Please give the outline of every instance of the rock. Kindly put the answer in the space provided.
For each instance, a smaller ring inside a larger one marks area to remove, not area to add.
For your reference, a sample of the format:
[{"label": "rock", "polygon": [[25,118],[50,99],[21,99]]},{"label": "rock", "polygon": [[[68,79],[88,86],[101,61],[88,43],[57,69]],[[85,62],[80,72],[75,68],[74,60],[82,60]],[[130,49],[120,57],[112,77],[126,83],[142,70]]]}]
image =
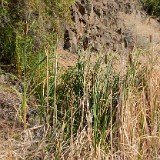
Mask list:
[{"label": "rock", "polygon": [[134,46],[134,39],[131,32],[129,30],[127,33],[127,29],[124,34],[124,47],[126,48],[130,48]]},{"label": "rock", "polygon": [[[73,33],[73,27],[67,26],[67,28],[64,34],[64,49],[66,49],[73,53],[77,53],[78,45],[79,45],[79,41],[83,41],[83,46],[84,50],[88,49],[85,47],[91,47],[92,45],[92,49],[98,52],[103,50],[102,49],[103,47],[105,51],[109,46],[112,51],[118,50],[116,48],[122,49],[122,43],[126,44],[125,45],[125,48],[130,48],[128,47],[133,46],[134,42],[133,37],[131,31],[128,31],[124,23],[124,22],[119,16],[120,13],[130,14],[135,11],[135,6],[134,2],[130,2],[129,0],[124,1],[122,0],[113,0],[109,1],[103,0],[92,0],[94,1],[88,0],[77,0],[75,4],[74,4],[72,8],[73,14],[72,12],[74,18],[73,20],[75,25]],[[87,38],[89,41],[89,43],[83,40]]]}]

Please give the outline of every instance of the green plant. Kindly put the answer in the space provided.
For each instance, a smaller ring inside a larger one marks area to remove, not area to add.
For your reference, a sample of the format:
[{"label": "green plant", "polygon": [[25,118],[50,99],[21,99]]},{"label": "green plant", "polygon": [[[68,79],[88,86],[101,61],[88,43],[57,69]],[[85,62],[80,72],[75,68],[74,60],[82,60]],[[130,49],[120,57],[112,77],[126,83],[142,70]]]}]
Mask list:
[{"label": "green plant", "polygon": [[26,2],[22,1],[20,4],[18,0],[14,2],[9,0],[3,0],[0,6],[1,10],[0,11],[0,23],[1,21],[0,30],[0,37],[1,43],[0,47],[1,51],[0,57],[0,61],[6,65],[14,64],[17,67],[14,69],[20,71],[20,55],[17,55],[16,41],[16,37],[18,37],[24,33],[23,29],[25,29],[24,24],[27,20],[28,26],[28,35],[32,40],[32,52],[36,54],[48,45],[50,46],[57,43],[57,36],[58,39],[63,37],[63,27],[66,23],[71,22],[71,18],[70,9],[71,6],[74,2],[74,0],[64,1],[58,0],[53,2],[49,0],[44,1],[40,0],[36,1],[30,0]]},{"label": "green plant", "polygon": [[[41,118],[46,119],[48,124],[50,123],[48,119],[43,117],[49,117],[54,120],[53,116],[57,115],[56,110],[51,107],[48,99],[51,97],[49,89],[52,79],[55,84],[53,88],[56,88],[56,73],[57,67],[55,67],[53,75],[51,70],[53,62],[52,59],[56,56],[54,52],[56,43],[58,39],[62,37],[63,29],[61,29],[62,23],[66,23],[71,18],[70,13],[70,8],[74,0],[66,1],[44,1],[40,0],[36,1],[30,0],[26,2],[22,0],[22,3],[5,0],[1,4],[2,9],[0,13],[1,21],[3,22],[0,27],[3,31],[0,31],[0,37],[3,43],[1,43],[2,54],[0,54],[0,60],[3,64],[3,66],[11,65],[15,66],[14,71],[18,77],[23,79],[23,95],[22,112],[24,116],[24,128],[26,128],[27,100],[30,95],[30,91],[41,97],[41,105],[40,112],[42,113]],[[54,94],[54,108],[56,107],[56,91]],[[55,76],[54,80],[49,76]],[[54,115],[51,114],[55,111]],[[6,18],[9,21],[5,21]]]},{"label": "green plant", "polygon": [[144,2],[144,7],[147,12],[151,15],[153,15],[160,16],[160,1],[158,0],[142,0],[143,4]]}]

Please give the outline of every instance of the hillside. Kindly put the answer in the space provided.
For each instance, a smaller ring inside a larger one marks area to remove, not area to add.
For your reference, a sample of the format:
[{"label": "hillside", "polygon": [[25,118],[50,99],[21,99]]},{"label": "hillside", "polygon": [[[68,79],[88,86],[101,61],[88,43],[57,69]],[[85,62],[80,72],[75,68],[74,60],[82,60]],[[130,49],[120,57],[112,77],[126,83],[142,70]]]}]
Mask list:
[{"label": "hillside", "polygon": [[135,160],[143,159],[148,160],[160,158],[160,130],[159,126],[160,112],[160,60],[159,56],[160,52],[160,26],[159,17],[150,16],[142,2],[143,1],[117,0],[86,0],[50,1],[36,0],[18,1],[4,0],[0,5],[0,109],[0,160],[49,160],[54,159],[61,160],[107,160],[111,159],[116,160],[127,159]]},{"label": "hillside", "polygon": [[140,4],[134,2],[120,0],[116,1],[113,0],[108,2],[106,1],[98,1],[94,0],[92,1],[77,1],[73,6],[73,21],[75,22],[72,27],[68,26],[65,32],[64,48],[69,50],[74,53],[77,48],[77,44],[82,42],[85,47],[90,47],[94,51],[107,51],[112,50],[116,52],[126,52],[129,48],[136,47],[146,47],[150,42],[149,37],[152,36],[153,40],[156,44],[159,44],[159,32],[160,30],[159,23],[155,20],[151,18],[151,19],[147,16],[145,12],[140,10]]}]

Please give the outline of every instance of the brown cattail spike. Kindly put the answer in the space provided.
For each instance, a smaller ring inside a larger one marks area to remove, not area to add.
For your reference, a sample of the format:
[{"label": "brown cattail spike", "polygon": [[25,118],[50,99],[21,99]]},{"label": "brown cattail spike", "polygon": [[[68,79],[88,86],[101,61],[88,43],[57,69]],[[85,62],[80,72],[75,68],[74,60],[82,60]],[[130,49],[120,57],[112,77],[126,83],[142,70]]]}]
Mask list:
[{"label": "brown cattail spike", "polygon": [[105,54],[105,64],[107,64],[108,58],[107,54],[106,56]]},{"label": "brown cattail spike", "polygon": [[129,56],[129,64],[132,65],[133,63],[132,51],[131,53],[130,51]]},{"label": "brown cattail spike", "polygon": [[149,38],[150,43],[152,43],[152,35],[150,35]]},{"label": "brown cattail spike", "polygon": [[89,45],[88,38],[86,36],[83,40],[83,46],[84,52],[88,47],[88,43]]},{"label": "brown cattail spike", "polygon": [[26,36],[28,32],[28,24],[27,19],[25,22],[25,25],[24,32]]}]

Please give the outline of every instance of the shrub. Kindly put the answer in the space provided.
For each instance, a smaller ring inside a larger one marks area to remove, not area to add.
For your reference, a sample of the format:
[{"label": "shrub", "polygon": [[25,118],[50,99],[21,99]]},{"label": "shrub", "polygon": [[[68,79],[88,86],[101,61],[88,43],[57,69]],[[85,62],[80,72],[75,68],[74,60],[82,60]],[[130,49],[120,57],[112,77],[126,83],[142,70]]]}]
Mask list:
[{"label": "shrub", "polygon": [[142,1],[144,5],[145,10],[151,15],[160,16],[160,1],[158,0],[142,0]]},{"label": "shrub", "polygon": [[57,37],[61,38],[63,34],[63,27],[65,23],[70,23],[71,16],[70,12],[70,8],[74,1],[75,0],[64,0],[66,1],[58,0],[53,1],[51,0],[39,0],[35,1],[33,0],[23,1],[19,2],[19,0],[3,0],[0,6],[0,48],[1,52],[0,57],[0,62],[6,65],[13,63],[16,67],[18,62],[17,57],[20,57],[20,55],[17,56],[17,40],[24,39],[25,36],[24,29],[27,23],[27,37],[31,39],[32,43],[32,53],[35,53],[35,55],[47,46],[49,46],[57,43]]}]

